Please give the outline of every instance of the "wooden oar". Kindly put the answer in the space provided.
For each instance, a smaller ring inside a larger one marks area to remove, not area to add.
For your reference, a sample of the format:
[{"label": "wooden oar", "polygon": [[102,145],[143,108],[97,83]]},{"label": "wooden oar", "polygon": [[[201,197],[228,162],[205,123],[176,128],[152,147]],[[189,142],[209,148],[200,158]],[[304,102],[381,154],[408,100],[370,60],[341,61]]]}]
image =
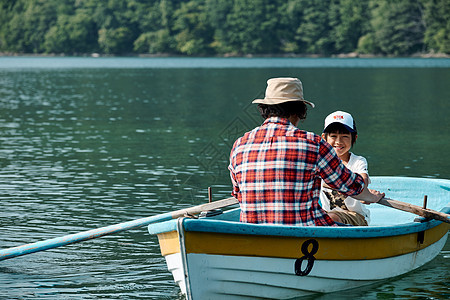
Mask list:
[{"label": "wooden oar", "polygon": [[208,211],[225,207],[239,203],[237,199],[233,197],[229,198],[175,211],[135,220],[108,226],[68,235],[15,247],[0,250],[0,260],[3,260],[50,249],[60,247],[66,245],[83,241],[93,239],[144,226],[154,223],[161,222],[177,218],[186,215],[193,215],[198,214],[203,211]]},{"label": "wooden oar", "polygon": [[433,210],[404,202],[387,198],[383,198],[377,203],[379,204],[400,210],[412,213],[429,219],[433,219],[445,222],[450,224],[450,215],[445,213]]},{"label": "wooden oar", "polygon": [[450,214],[448,214],[430,209],[426,208],[426,199],[423,207],[422,207],[404,202],[384,197],[384,198],[375,203],[407,212],[408,212],[424,217],[428,219],[433,219],[448,223],[450,223]]},{"label": "wooden oar", "polygon": [[[37,242],[15,247],[0,250],[0,261],[11,258],[37,252],[59,247],[74,243],[97,238],[104,236],[113,234],[127,230],[134,229],[154,223],[161,222],[177,218],[186,215],[194,215],[203,211],[207,211],[221,208],[236,204],[238,204],[238,200],[232,197],[229,198],[188,208],[144,218],[99,228],[87,231]],[[450,223],[450,215],[448,214],[429,209],[425,209],[419,206],[387,198],[383,198],[377,203],[382,205],[408,212],[428,218]]]}]

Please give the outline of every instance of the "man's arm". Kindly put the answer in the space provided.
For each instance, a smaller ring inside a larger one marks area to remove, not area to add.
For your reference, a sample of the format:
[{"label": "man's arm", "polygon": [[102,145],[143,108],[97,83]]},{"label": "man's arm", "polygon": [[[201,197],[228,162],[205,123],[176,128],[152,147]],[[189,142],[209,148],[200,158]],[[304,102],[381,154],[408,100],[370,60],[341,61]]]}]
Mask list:
[{"label": "man's arm", "polygon": [[[364,186],[363,190],[358,194],[348,194],[342,190],[343,193],[348,195],[367,204],[377,202],[385,196],[385,194],[375,190],[368,189],[367,186],[369,181],[368,174],[364,173],[358,174],[353,172],[346,168],[335,152],[334,149],[326,143],[321,145],[321,154],[323,155],[323,159],[328,162],[323,165],[328,166],[322,170],[323,178],[325,182],[329,181],[328,186],[333,189],[339,189],[340,184],[335,184],[339,182],[344,185],[345,183],[338,179],[345,178],[350,181],[354,174],[358,177],[351,183],[348,181],[346,181],[347,188],[351,186],[355,187],[355,183],[359,182]],[[338,180],[331,180],[328,178],[332,177],[336,178],[336,173]],[[359,188],[353,191],[358,192]]]},{"label": "man's arm", "polygon": [[[385,194],[375,190],[369,189],[367,188],[369,180],[368,174],[364,173],[359,173],[359,174],[364,180],[365,186],[363,190],[360,194],[356,195],[353,195],[352,198],[359,200],[365,204],[375,203],[382,199],[385,195]],[[325,183],[324,182],[323,186],[331,189],[333,189]]]},{"label": "man's arm", "polygon": [[358,200],[359,200],[366,204],[375,203],[382,199],[385,195],[386,194],[379,191],[366,188],[365,186],[363,190],[359,195],[355,195],[351,197]]},{"label": "man's arm", "polygon": [[351,196],[355,199],[359,200],[365,204],[368,204],[377,202],[382,199],[385,195],[386,194],[375,190],[369,189],[368,188],[369,181],[369,177],[367,173],[358,173],[363,177],[365,184],[365,186],[363,191],[359,195],[353,196]]}]

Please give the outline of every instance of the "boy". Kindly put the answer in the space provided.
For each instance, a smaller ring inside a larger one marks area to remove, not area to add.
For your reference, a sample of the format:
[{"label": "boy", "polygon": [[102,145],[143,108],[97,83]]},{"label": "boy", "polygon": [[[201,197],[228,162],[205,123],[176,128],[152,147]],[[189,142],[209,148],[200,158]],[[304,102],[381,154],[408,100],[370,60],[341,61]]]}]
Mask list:
[{"label": "boy", "polygon": [[[368,171],[368,165],[365,158],[351,153],[350,150],[356,141],[357,137],[357,132],[354,120],[351,114],[341,111],[336,111],[326,117],[322,138],[334,148],[338,156],[342,161],[345,166],[353,172],[357,173],[363,177],[366,187],[370,182]],[[321,204],[324,209],[329,212],[329,216],[336,222],[352,225],[361,226],[367,226],[370,220],[370,213],[368,209],[363,206],[361,202],[351,197],[349,197],[337,191],[329,189],[325,184],[321,191],[320,198]]]}]

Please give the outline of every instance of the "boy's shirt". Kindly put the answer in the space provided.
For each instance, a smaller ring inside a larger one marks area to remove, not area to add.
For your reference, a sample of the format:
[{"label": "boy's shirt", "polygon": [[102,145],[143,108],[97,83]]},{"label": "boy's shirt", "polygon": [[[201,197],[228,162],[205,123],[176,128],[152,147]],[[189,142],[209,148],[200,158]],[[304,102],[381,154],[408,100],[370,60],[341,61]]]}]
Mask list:
[{"label": "boy's shirt", "polygon": [[[344,196],[342,199],[344,206],[340,205],[340,201],[336,201],[339,203],[336,208],[332,203],[331,205],[326,193],[333,193],[330,189],[326,188],[322,188],[320,196],[321,207],[327,211],[336,210],[344,211],[347,210],[351,211],[356,212],[364,216],[367,222],[370,223],[370,211],[359,201],[351,197]],[[347,168],[356,173],[360,174],[364,173],[369,175],[368,169],[368,165],[367,161],[363,156],[359,156],[354,154],[350,152],[350,158],[347,164]],[[370,185],[370,177],[368,183]],[[339,197],[334,196],[338,199]]]}]

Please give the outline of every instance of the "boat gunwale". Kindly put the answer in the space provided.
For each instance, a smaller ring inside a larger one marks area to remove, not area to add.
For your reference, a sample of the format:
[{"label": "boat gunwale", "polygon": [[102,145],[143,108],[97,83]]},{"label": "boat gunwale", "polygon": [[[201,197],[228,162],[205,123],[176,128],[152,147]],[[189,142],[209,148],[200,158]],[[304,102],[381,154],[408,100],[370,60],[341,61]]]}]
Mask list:
[{"label": "boat gunwale", "polygon": [[[449,225],[441,221],[435,220],[426,220],[425,218],[417,216],[415,221],[412,213],[411,220],[395,224],[360,226],[337,227],[319,226],[304,226],[264,224],[252,224],[239,222],[239,214],[240,208],[227,209],[223,214],[196,219],[184,218],[183,225],[186,231],[197,231],[235,234],[287,236],[298,237],[344,238],[363,238],[393,236],[419,232],[428,230],[441,224]],[[418,186],[425,184],[430,187],[430,191],[450,190],[450,180],[433,178],[397,177],[385,176],[371,176],[373,186],[383,185],[392,180],[401,183],[400,188],[396,187],[398,191],[408,190],[411,185]],[[158,234],[172,231],[176,231],[176,220],[170,220],[165,222],[150,224],[148,230],[150,234]],[[443,206],[434,208],[446,214],[450,213],[450,204],[447,203]],[[447,197],[445,193],[444,200]],[[389,192],[393,193],[394,189]]]},{"label": "boat gunwale", "polygon": [[[183,227],[185,231],[222,233],[233,234],[270,236],[305,237],[330,238],[371,238],[401,235],[425,231],[444,223],[436,220],[431,220],[423,222],[410,222],[401,224],[374,226],[355,226],[335,227],[313,226],[297,226],[285,225],[263,224],[256,224],[242,223],[238,221],[219,220],[212,218],[201,218],[197,219],[183,218]],[[176,226],[177,220],[172,220],[164,222],[148,225],[150,234],[158,234],[172,231],[176,231]],[[222,216],[226,214],[235,213],[240,209],[238,208],[224,212]],[[445,207],[442,212],[447,213],[450,211],[450,207]]]}]

